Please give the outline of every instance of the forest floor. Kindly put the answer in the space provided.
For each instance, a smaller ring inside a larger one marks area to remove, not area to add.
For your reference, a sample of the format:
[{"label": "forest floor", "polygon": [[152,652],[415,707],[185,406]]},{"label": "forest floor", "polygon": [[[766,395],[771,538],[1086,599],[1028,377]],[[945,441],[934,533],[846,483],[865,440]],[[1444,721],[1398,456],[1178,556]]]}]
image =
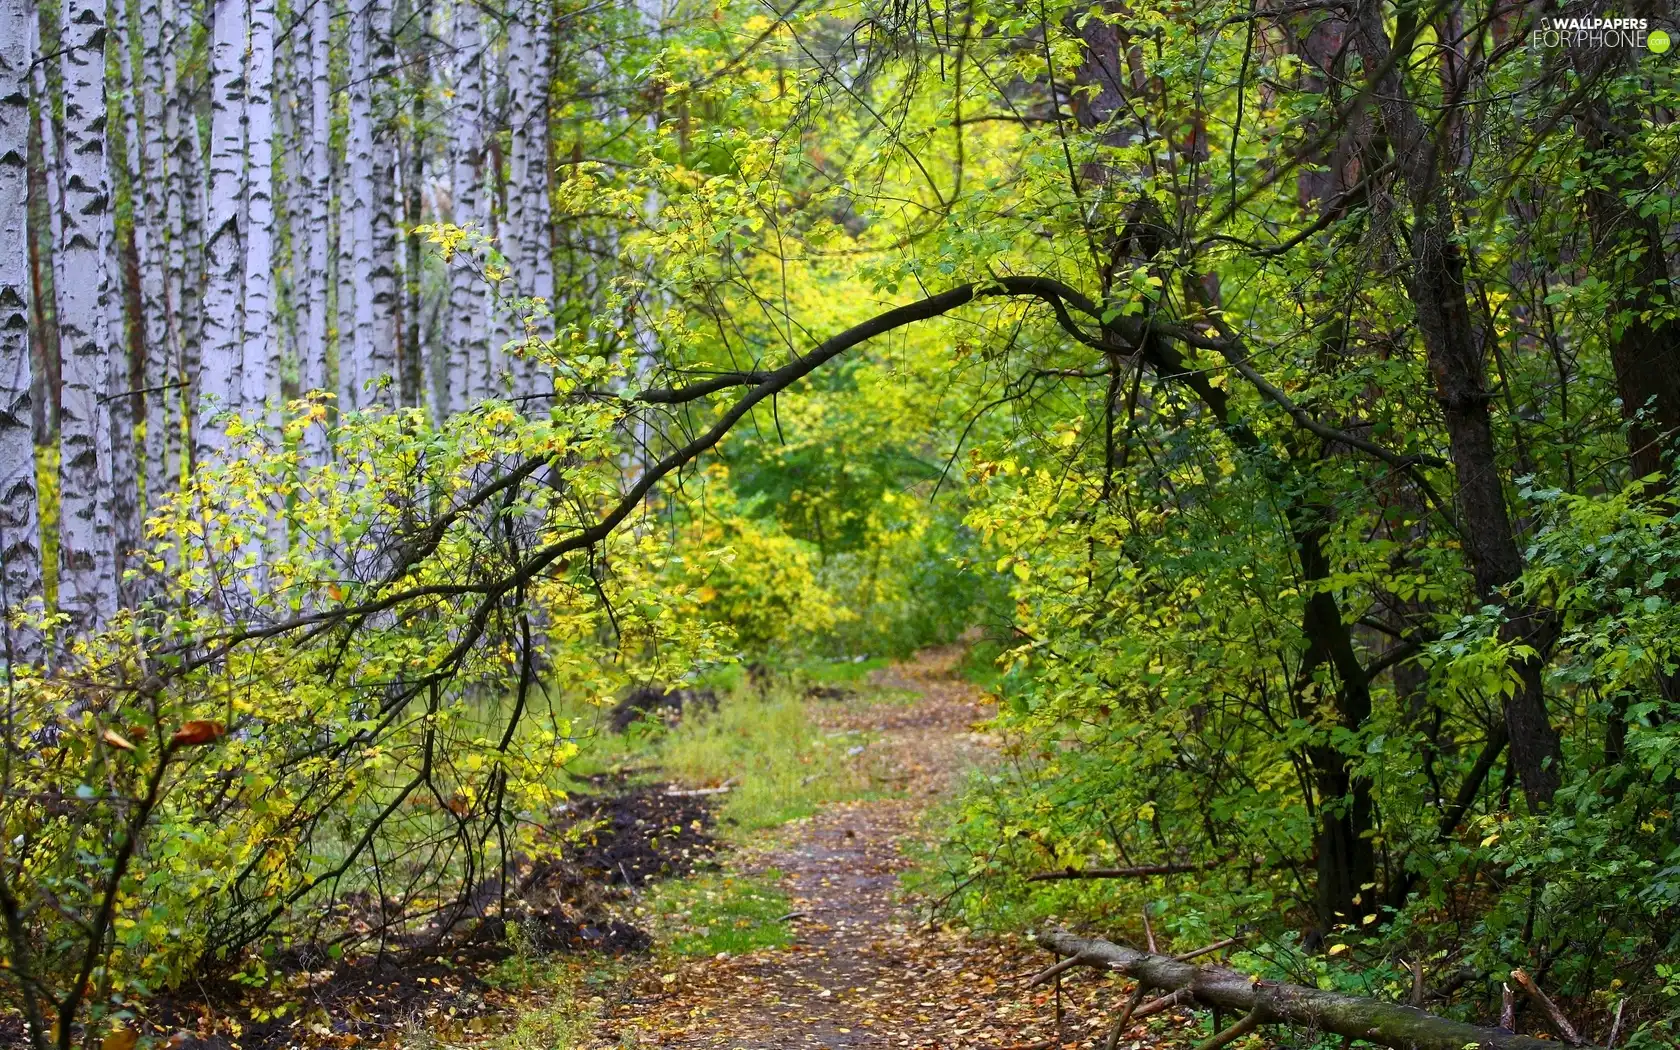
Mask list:
[{"label": "forest floor", "polygon": [[1048,958],[1019,938],[989,939],[928,922],[926,904],[903,893],[898,880],[928,832],[927,816],[956,790],[967,771],[992,759],[991,741],[974,727],[992,713],[985,696],[957,676],[960,648],[925,652],[912,661],[874,673],[870,684],[901,699],[871,700],[859,695],[815,707],[826,730],[866,731],[876,752],[874,776],[890,789],[878,797],[832,804],[720,859],[727,877],[771,881],[790,902],[791,943],[741,953],[680,960],[665,954],[633,969],[607,995],[595,1000],[600,1019],[582,1046],[755,1049],[874,1047],[947,1048],[1067,1048],[1099,1046],[1119,989],[1108,981],[1083,979],[1061,990],[1027,985]]},{"label": "forest floor", "polygon": [[[993,740],[980,728],[995,710],[986,694],[962,677],[966,649],[953,645],[857,677],[859,670],[722,712],[672,736],[700,750],[698,761],[680,770],[674,754],[623,741],[604,745],[608,771],[591,775],[549,833],[566,844],[552,859],[520,866],[515,915],[504,936],[470,939],[440,958],[385,953],[334,962],[322,951],[294,950],[277,959],[276,981],[258,989],[227,981],[135,1004],[145,1045],[205,1050],[382,1047],[410,1050],[710,1050],[783,1050],[868,1047],[955,1050],[1070,1050],[1099,1047],[1126,990],[1117,979],[1073,974],[1060,987],[1030,984],[1051,959],[1020,934],[983,936],[958,925],[900,880],[935,853],[939,818],[972,772],[998,760]],[[1136,1026],[1119,1045],[1136,1050],[1194,1022],[1169,1012]],[[21,1032],[0,1031],[0,1046],[21,1045]],[[116,1047],[134,1047],[133,1030],[119,1030]],[[577,840],[568,828],[595,828]]]}]

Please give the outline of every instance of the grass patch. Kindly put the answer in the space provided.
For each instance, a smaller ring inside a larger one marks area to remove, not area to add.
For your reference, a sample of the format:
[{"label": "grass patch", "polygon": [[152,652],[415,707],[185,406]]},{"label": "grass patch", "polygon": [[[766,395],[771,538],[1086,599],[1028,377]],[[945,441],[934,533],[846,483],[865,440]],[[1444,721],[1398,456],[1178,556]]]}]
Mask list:
[{"label": "grass patch", "polygon": [[780,948],[792,943],[792,932],[785,918],[791,910],[789,899],[775,887],[782,873],[772,870],[755,877],[717,875],[659,884],[645,903],[661,946],[675,954],[686,956],[712,956],[724,952],[735,955],[766,948]]},{"label": "grass patch", "polygon": [[802,662],[796,665],[795,670],[807,680],[821,684],[850,684],[865,680],[872,672],[889,667],[894,661],[888,657],[876,657],[861,661],[843,660],[814,660]]},{"label": "grass patch", "polygon": [[663,776],[695,786],[733,781],[732,789],[721,797],[719,816],[727,835],[751,832],[810,815],[823,803],[864,796],[869,787],[863,733],[825,733],[812,717],[804,700],[783,689],[764,696],[743,692],[723,699],[715,712],[697,712],[649,741],[648,760]]}]

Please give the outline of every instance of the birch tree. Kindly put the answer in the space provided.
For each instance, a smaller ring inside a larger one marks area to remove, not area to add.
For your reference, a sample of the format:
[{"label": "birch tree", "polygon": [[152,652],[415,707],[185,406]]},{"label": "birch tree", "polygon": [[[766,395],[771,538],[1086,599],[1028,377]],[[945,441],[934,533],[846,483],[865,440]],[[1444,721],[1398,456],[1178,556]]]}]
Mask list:
[{"label": "birch tree", "polygon": [[145,352],[142,380],[145,427],[144,472],[148,507],[169,487],[165,465],[172,390],[168,390],[172,314],[166,291],[165,152],[166,148],[165,85],[164,12],[161,0],[140,0],[142,111],[140,124],[142,177],[136,212],[144,221],[135,227],[140,260]]},{"label": "birch tree", "polygon": [[35,451],[32,430],[32,375],[29,338],[27,210],[29,111],[34,11],[26,0],[0,1],[0,617],[0,657],[9,664],[38,657],[38,637],[31,631],[15,631],[11,625],[11,613],[40,596],[42,577],[35,476]]},{"label": "birch tree", "polygon": [[[483,195],[484,47],[478,8],[468,0],[456,4],[453,27],[455,96],[451,124],[450,200],[453,223],[463,226],[477,222],[481,229],[488,227],[480,214]],[[450,270],[445,397],[445,414],[461,412],[484,394],[484,379],[489,369],[482,287],[477,274],[466,258],[456,258]]]},{"label": "birch tree", "polygon": [[211,55],[211,136],[207,209],[205,314],[197,416],[196,451],[200,459],[212,459],[226,447],[224,429],[209,422],[216,414],[239,407],[240,373],[244,332],[243,322],[245,253],[242,232],[242,192],[245,172],[243,122],[245,83],[246,0],[215,0]]},{"label": "birch tree", "polygon": [[369,284],[369,333],[367,347],[366,404],[394,405],[397,400],[397,336],[396,313],[398,300],[396,164],[395,119],[391,90],[396,68],[393,27],[393,6],[390,0],[372,0],[369,12],[369,38],[373,56],[370,108],[378,117],[374,124],[371,234]]},{"label": "birch tree", "polygon": [[[299,367],[299,384],[304,391],[328,389],[328,333],[329,307],[328,284],[330,263],[329,212],[332,191],[330,77],[331,2],[318,0],[309,7],[309,154],[306,186],[299,189],[310,199],[307,239],[307,272],[303,279],[310,308],[302,337]],[[325,460],[325,437],[321,427],[310,427],[305,435],[306,457],[315,464]]]},{"label": "birch tree", "polygon": [[[523,283],[537,305],[535,309],[539,335],[552,327],[544,311],[554,309],[555,283],[550,192],[551,160],[550,94],[553,77],[553,24],[546,5],[539,1],[526,11],[531,20],[532,64],[530,83],[520,92],[530,94],[529,114],[524,126],[526,149],[525,181],[522,188],[525,214],[524,257],[528,274]],[[529,352],[519,360],[523,395],[543,394],[551,385],[539,358]]]},{"label": "birch tree", "polygon": [[117,589],[112,523],[109,419],[104,400],[109,383],[112,336],[109,325],[113,262],[107,255],[114,239],[107,232],[111,217],[106,141],[105,52],[105,6],[102,0],[64,0],[60,44],[65,116],[61,216],[62,237],[56,255],[57,316],[62,342],[59,492],[60,503],[58,605],[77,628],[92,629],[102,625],[116,608]]},{"label": "birch tree", "polygon": [[273,195],[274,77],[275,0],[252,0],[247,64],[245,150],[245,250],[243,262],[242,349],[240,365],[240,411],[248,419],[260,418],[278,394],[278,340],[275,328],[274,291],[275,216]]},{"label": "birch tree", "polygon": [[374,323],[372,295],[373,251],[373,126],[370,45],[372,1],[365,0],[361,8],[351,8],[347,48],[348,118],[344,180],[340,194],[341,275],[339,296],[341,316],[338,369],[339,403],[342,411],[352,411],[362,406],[362,386],[371,354]]},{"label": "birch tree", "polygon": [[[658,365],[659,345],[658,333],[652,321],[657,303],[640,303],[633,320],[636,349],[634,372],[636,389],[644,389],[650,385],[652,375]],[[653,435],[649,420],[638,414],[632,431],[633,443],[631,455],[636,464],[636,475],[647,468]],[[664,0],[637,0],[637,10],[646,29],[657,38],[661,34],[664,16]],[[658,189],[649,187],[643,201],[644,220],[650,229],[656,227],[662,207],[662,200]],[[658,133],[659,113],[651,107],[645,118],[646,129],[651,137]],[[655,294],[650,289],[643,292],[644,298],[650,298]],[[650,268],[655,261],[647,260]]]},{"label": "birch tree", "polygon": [[[535,118],[533,83],[536,61],[534,37],[525,7],[521,4],[513,12],[507,24],[506,67],[507,112],[510,126],[507,194],[502,227],[502,249],[507,261],[511,278],[502,284],[503,294],[518,299],[529,287],[530,237],[529,204],[526,189],[530,180],[531,156],[530,130]],[[512,396],[519,397],[529,393],[527,357],[516,354],[506,359],[507,383]],[[511,338],[522,336],[521,319],[516,315],[511,322]]]},{"label": "birch tree", "polygon": [[183,410],[188,376],[186,357],[189,340],[195,345],[200,312],[198,294],[188,295],[189,288],[197,288],[196,278],[189,285],[189,267],[196,275],[199,259],[197,208],[201,178],[198,137],[178,68],[182,39],[190,39],[192,0],[162,0],[163,22],[161,68],[165,155],[163,178],[164,210],[164,291],[168,321],[168,345],[160,378],[169,389],[161,391],[160,413],[165,427],[160,446],[164,465],[159,481],[166,488],[179,480],[184,448]]}]

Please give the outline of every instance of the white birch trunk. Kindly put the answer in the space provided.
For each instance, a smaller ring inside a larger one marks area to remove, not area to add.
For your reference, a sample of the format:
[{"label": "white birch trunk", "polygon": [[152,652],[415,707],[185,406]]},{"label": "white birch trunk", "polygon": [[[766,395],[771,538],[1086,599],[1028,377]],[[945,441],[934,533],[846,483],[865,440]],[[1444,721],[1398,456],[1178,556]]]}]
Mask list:
[{"label": "white birch trunk", "polygon": [[[633,380],[637,390],[647,389],[658,363],[659,341],[653,318],[663,304],[656,300],[650,290],[643,293],[644,301],[636,311],[633,321],[637,351]],[[654,454],[651,448],[654,433],[646,414],[638,414],[634,425],[632,457],[637,465],[634,475],[635,480],[647,469]],[[657,37],[663,33],[664,0],[637,0],[638,10],[646,27]],[[657,223],[662,206],[662,201],[658,190],[649,188],[643,204],[644,221],[651,228]],[[651,138],[657,134],[659,118],[658,113],[650,111],[646,117],[646,126]]]},{"label": "white birch trunk", "polygon": [[349,32],[348,61],[349,92],[345,182],[341,187],[341,260],[348,249],[348,281],[340,281],[341,314],[348,304],[351,330],[340,332],[339,366],[340,408],[349,412],[364,406],[363,385],[370,373],[374,318],[372,283],[373,271],[373,127],[370,46],[373,0],[366,0],[360,9],[351,8]]},{"label": "white birch trunk", "polygon": [[[301,338],[300,385],[303,391],[328,390],[329,301],[330,241],[329,219],[332,191],[330,69],[331,4],[326,0],[319,0],[310,7],[309,35],[310,129],[306,191],[310,203],[307,237],[307,293],[311,306],[307,326]],[[326,462],[326,446],[324,429],[313,425],[305,434],[306,461],[316,465]]]},{"label": "white birch trunk", "polygon": [[[528,271],[527,294],[539,302],[532,308],[536,321],[535,337],[547,339],[553,332],[552,317],[543,313],[555,309],[555,286],[550,189],[551,176],[550,155],[551,136],[549,103],[552,80],[552,24],[545,5],[538,3],[530,9],[534,65],[530,87],[532,112],[526,127],[527,150],[526,179],[524,187],[526,231],[525,261]],[[552,376],[538,356],[528,350],[521,363],[525,395],[540,395],[552,391]],[[525,403],[525,409],[545,415],[549,405],[539,398]]]},{"label": "white birch trunk", "polygon": [[100,628],[116,609],[117,589],[111,510],[110,423],[102,398],[109,391],[111,342],[109,298],[114,292],[106,231],[111,206],[106,145],[105,51],[105,6],[102,0],[66,0],[62,8],[61,58],[65,109],[62,204],[62,239],[56,251],[57,318],[62,342],[59,493],[60,501],[58,604],[77,630]]},{"label": "white birch trunk", "polygon": [[374,127],[372,214],[371,218],[370,325],[367,362],[369,387],[365,402],[391,407],[399,402],[396,314],[399,290],[397,267],[398,240],[396,166],[395,115],[390,109],[391,88],[396,74],[391,0],[372,0],[369,15],[373,63],[372,89],[375,101],[382,96],[388,101]]},{"label": "white birch trunk", "polygon": [[[178,309],[182,317],[179,357],[180,380],[184,385],[180,403],[185,424],[181,439],[183,468],[189,470],[194,456],[198,420],[195,411],[201,386],[201,361],[205,340],[206,306],[203,292],[208,283],[207,225],[209,204],[208,155],[193,102],[202,87],[187,77],[178,81],[182,119],[182,144],[185,150],[181,178],[184,191],[185,213],[183,290]],[[189,56],[200,9],[193,0],[177,0],[179,18],[178,57],[184,62]]]},{"label": "white birch trunk", "polygon": [[[481,230],[489,228],[480,214],[483,175],[484,61],[479,11],[472,0],[457,0],[454,34],[456,92],[451,123],[451,217],[458,226],[476,222]],[[478,274],[465,258],[453,260],[450,274],[447,348],[445,414],[459,413],[484,396],[483,378],[488,372],[486,319],[482,312],[483,290]]]},{"label": "white birch trunk", "polygon": [[244,330],[242,319],[245,256],[243,230],[244,149],[243,116],[245,86],[246,0],[216,0],[211,51],[211,137],[206,236],[207,276],[204,300],[205,313],[197,415],[196,452],[201,462],[216,458],[226,449],[224,427],[210,422],[217,414],[240,408],[240,368]]},{"label": "white birch trunk", "polygon": [[[189,376],[185,364],[185,348],[189,327],[196,325],[198,296],[195,284],[188,284],[188,266],[197,261],[196,228],[190,218],[191,180],[196,179],[196,133],[184,107],[178,68],[181,35],[180,14],[191,6],[189,0],[162,0],[162,104],[165,159],[163,168],[164,286],[169,335],[159,378],[169,389],[162,392],[158,406],[164,426],[161,444],[160,494],[179,486],[184,456],[183,409],[188,393]],[[188,300],[189,287],[192,291],[190,308]]]},{"label": "white birch trunk", "polygon": [[[275,229],[273,162],[274,115],[273,111],[275,0],[252,0],[246,79],[245,250],[243,264],[242,354],[240,368],[240,412],[248,421],[266,420],[269,408],[278,406],[278,338],[274,305]],[[278,420],[267,420],[271,428]]]},{"label": "white birch trunk", "polygon": [[[493,64],[487,52],[484,60],[486,129],[484,164],[486,172],[484,213],[487,221],[486,234],[493,238],[506,262],[511,266],[509,254],[512,244],[506,169],[497,143],[489,142],[488,128],[506,126],[512,104],[508,87],[508,47],[504,45]],[[472,401],[507,396],[505,345],[513,335],[505,298],[513,293],[514,281],[510,279],[487,285],[483,293],[484,311],[490,329],[482,369],[471,377]]]},{"label": "white birch trunk", "polygon": [[166,433],[171,415],[167,410],[170,398],[180,392],[162,389],[169,381],[172,312],[166,291],[167,263],[166,259],[165,172],[166,125],[163,100],[167,98],[165,83],[164,14],[159,0],[140,0],[142,51],[140,82],[144,107],[140,120],[142,171],[139,199],[136,203],[136,238],[141,270],[141,294],[146,354],[141,384],[147,391],[141,400],[146,427],[144,454],[145,506],[148,511],[156,507],[171,486],[166,477]]},{"label": "white birch trunk", "polygon": [[27,232],[27,166],[30,114],[35,11],[29,0],[0,0],[0,661],[8,665],[37,662],[41,654],[38,632],[12,626],[12,613],[38,604],[42,591],[42,570],[32,429],[32,377],[29,338],[29,286]]},{"label": "white birch trunk", "polygon": [[304,172],[309,146],[308,114],[304,101],[308,86],[307,26],[299,20],[288,32],[283,24],[276,22],[274,73],[276,192],[276,275],[275,309],[278,336],[274,343],[274,388],[279,419],[283,417],[288,376],[284,364],[301,361],[302,340],[311,310],[307,284],[307,230],[310,212]]},{"label": "white birch trunk", "polygon": [[[535,67],[534,42],[522,5],[516,5],[508,21],[506,46],[509,135],[507,202],[501,233],[502,251],[507,260],[510,278],[502,283],[503,298],[516,300],[527,294],[530,277],[528,269],[529,228],[526,193],[531,165],[529,131],[534,115],[532,79]],[[522,353],[503,355],[507,392],[517,399],[528,393],[526,361]],[[503,308],[511,310],[508,323],[511,339],[523,340],[523,312],[511,305]]]}]

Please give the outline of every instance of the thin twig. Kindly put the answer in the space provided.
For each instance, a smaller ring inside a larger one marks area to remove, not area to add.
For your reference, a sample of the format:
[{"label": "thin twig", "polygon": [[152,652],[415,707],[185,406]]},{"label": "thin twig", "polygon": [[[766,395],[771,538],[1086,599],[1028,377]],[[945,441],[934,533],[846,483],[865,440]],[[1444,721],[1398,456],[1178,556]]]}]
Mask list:
[{"label": "thin twig", "polygon": [[1606,1050],[1613,1050],[1619,1034],[1623,1016],[1623,1010],[1627,1001],[1625,997],[1618,1001],[1611,1030],[1605,1042]]}]

